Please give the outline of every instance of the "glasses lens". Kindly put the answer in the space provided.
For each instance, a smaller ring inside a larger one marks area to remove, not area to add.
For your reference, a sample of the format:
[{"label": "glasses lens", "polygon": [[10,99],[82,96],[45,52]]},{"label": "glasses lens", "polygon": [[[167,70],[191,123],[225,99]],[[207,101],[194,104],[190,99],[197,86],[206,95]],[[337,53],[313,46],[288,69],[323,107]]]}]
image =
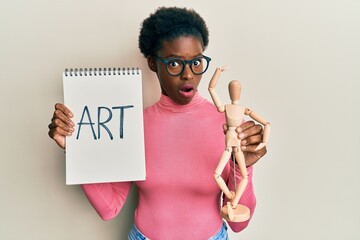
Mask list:
[{"label": "glasses lens", "polygon": [[182,61],[179,59],[169,59],[166,65],[168,73],[172,75],[177,75],[181,73],[183,69],[184,65]]},{"label": "glasses lens", "polygon": [[208,60],[203,57],[198,57],[200,58],[193,59],[192,62],[191,67],[194,74],[200,74],[204,73],[207,69],[208,65]]}]

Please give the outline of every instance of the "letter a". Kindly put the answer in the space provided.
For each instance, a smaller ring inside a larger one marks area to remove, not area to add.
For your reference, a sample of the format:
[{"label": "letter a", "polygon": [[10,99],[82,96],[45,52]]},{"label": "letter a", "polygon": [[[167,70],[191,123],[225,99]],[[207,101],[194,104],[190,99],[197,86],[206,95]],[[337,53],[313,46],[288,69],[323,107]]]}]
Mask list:
[{"label": "letter a", "polygon": [[[97,140],[95,132],[93,127],[94,123],[91,120],[90,114],[87,106],[84,107],[84,108],[80,122],[78,124],[79,126],[77,135],[76,139],[79,139],[80,132],[82,124],[83,125],[90,125],[91,129],[93,134],[94,140]],[[89,122],[83,122],[83,121],[85,114],[87,115]]]}]

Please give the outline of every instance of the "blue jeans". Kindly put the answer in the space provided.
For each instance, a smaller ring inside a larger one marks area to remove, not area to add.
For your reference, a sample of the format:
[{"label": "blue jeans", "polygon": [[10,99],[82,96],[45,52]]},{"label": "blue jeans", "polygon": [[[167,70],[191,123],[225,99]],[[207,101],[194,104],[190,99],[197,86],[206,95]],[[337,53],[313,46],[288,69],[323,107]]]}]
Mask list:
[{"label": "blue jeans", "polygon": [[[227,226],[225,222],[224,221],[221,229],[220,229],[218,233],[210,238],[208,239],[211,240],[229,240],[229,238],[227,232]],[[128,240],[148,240],[137,228],[134,224],[132,228],[130,231],[128,236]]]}]

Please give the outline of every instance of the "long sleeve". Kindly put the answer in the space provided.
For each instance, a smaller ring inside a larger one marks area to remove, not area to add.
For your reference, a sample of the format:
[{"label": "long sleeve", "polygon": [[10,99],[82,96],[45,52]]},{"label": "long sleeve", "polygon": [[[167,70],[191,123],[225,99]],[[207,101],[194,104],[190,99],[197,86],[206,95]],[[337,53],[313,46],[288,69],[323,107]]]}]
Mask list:
[{"label": "long sleeve", "polygon": [[[248,183],[244,192],[241,197],[238,203],[247,206],[250,210],[250,219],[244,222],[237,223],[235,222],[228,222],[229,227],[235,232],[239,232],[241,231],[247,227],[254,213],[254,212],[256,205],[256,198],[254,192],[252,180],[253,172],[253,168],[252,166],[247,168],[248,174]],[[228,185],[229,189],[233,191],[234,191],[234,180],[235,182],[233,171],[234,171],[234,166],[235,165],[231,164],[230,171]],[[235,168],[236,170],[236,184],[238,184],[242,178],[240,172],[238,168]],[[227,201],[229,201],[230,200],[225,197],[223,205],[225,205]]]},{"label": "long sleeve", "polygon": [[117,182],[115,183],[105,183],[89,184],[85,184],[81,186],[86,196],[93,207],[103,220],[109,220],[115,217],[119,213],[123,206],[125,202],[132,184],[131,182]]},{"label": "long sleeve", "polygon": [[[162,95],[161,101],[144,111],[144,127],[146,162],[146,180],[134,182],[137,186],[139,197],[138,205],[134,217],[136,227],[146,236],[150,239],[169,239],[173,240],[194,239],[208,239],[216,234],[223,222],[219,209],[220,198],[222,193],[215,181],[213,175],[225,148],[224,134],[221,130],[224,122],[224,114],[217,111],[213,104],[198,95],[192,100],[191,104],[183,105],[175,105],[169,97]],[[126,199],[131,186],[131,182],[126,183],[106,183],[82,185],[83,189],[90,202],[102,219],[109,220],[116,216],[121,209]],[[255,207],[255,198],[252,185],[252,167],[248,167],[249,182],[246,189],[239,201],[250,208],[252,215]],[[222,175],[231,191],[235,182],[239,182],[241,178],[240,172],[236,172],[236,178],[232,177],[234,169],[231,170],[231,164],[227,164]],[[247,226],[248,222],[242,223],[228,223],[234,232],[239,232]]]}]

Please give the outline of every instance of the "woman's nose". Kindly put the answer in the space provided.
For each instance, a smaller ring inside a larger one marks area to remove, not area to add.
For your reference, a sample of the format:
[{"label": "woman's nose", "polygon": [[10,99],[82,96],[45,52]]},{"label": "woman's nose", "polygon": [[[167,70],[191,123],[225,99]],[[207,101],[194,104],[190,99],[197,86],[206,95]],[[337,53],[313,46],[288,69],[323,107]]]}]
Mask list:
[{"label": "woman's nose", "polygon": [[183,71],[181,75],[181,79],[185,80],[189,80],[193,79],[194,75],[191,69],[190,64],[185,64],[184,70]]}]

